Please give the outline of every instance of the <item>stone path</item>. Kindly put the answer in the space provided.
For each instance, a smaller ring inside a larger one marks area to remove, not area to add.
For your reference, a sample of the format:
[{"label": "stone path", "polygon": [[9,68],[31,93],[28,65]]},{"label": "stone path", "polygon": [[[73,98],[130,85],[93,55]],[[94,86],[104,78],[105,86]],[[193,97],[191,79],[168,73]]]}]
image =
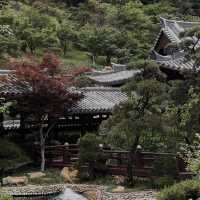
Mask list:
[{"label": "stone path", "polygon": [[110,193],[103,191],[103,193],[102,200],[156,200],[156,197],[157,193],[153,191],[142,191],[138,192],[122,193]]},{"label": "stone path", "polygon": [[67,185],[67,187],[75,188],[78,187],[79,189],[79,191],[84,190],[95,189],[100,190],[102,195],[101,196],[101,200],[156,200],[157,193],[156,191],[148,190],[132,192],[122,193],[111,193],[106,191],[106,187],[97,185],[81,185],[77,184],[79,185]]}]

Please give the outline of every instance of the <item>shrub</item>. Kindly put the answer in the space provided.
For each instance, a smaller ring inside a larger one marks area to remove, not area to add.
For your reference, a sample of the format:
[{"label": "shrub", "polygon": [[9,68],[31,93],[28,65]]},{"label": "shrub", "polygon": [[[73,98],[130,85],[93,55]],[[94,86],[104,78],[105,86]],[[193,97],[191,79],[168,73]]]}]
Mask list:
[{"label": "shrub", "polygon": [[28,162],[29,160],[29,159],[25,154],[16,144],[5,139],[0,139],[0,169],[5,169],[14,167],[19,163]]},{"label": "shrub", "polygon": [[174,184],[173,186],[163,189],[160,193],[158,197],[158,200],[186,200],[191,199],[195,200],[199,198],[200,196],[200,185],[199,181],[192,180],[188,180],[180,183]]},{"label": "shrub", "polygon": [[170,186],[174,184],[174,179],[168,176],[164,176],[166,177],[161,177],[156,179],[153,183],[153,187],[157,189],[165,188],[166,187]]},{"label": "shrub", "polygon": [[153,163],[153,175],[157,177],[167,177],[176,178],[178,174],[178,172],[176,162],[176,158],[170,155],[167,155],[163,156],[158,159],[156,159]]},{"label": "shrub", "polygon": [[[103,154],[100,147],[101,141],[99,137],[94,134],[86,134],[82,139],[81,137],[80,146],[80,157],[79,162],[80,174],[80,178],[85,179],[87,175],[88,177],[86,178],[90,179],[94,179],[96,175],[96,172],[104,171],[104,170],[106,159]],[[84,166],[86,165],[88,166],[87,170]]]}]

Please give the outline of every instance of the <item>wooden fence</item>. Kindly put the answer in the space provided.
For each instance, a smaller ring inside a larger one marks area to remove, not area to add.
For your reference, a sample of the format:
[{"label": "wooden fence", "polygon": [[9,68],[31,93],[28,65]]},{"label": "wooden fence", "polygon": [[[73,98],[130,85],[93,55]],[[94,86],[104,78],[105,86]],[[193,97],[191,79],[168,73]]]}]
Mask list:
[{"label": "wooden fence", "polygon": [[[153,165],[154,161],[162,157],[167,156],[175,157],[176,163],[177,169],[179,173],[179,179],[191,178],[191,174],[187,172],[184,161],[180,158],[176,157],[172,154],[166,153],[161,153],[143,152],[137,151],[133,156],[134,160],[134,164],[133,168],[134,176],[139,177],[148,178],[152,177],[152,173]],[[74,166],[77,162],[79,158],[79,146],[75,144],[68,145],[64,145],[50,146],[46,147],[46,162],[47,166],[52,167],[58,167],[58,168]],[[127,176],[127,164],[129,152],[127,151],[117,151],[101,149],[107,159],[105,165],[106,173],[112,175],[122,175]],[[39,157],[39,149],[37,148],[37,154]]]}]

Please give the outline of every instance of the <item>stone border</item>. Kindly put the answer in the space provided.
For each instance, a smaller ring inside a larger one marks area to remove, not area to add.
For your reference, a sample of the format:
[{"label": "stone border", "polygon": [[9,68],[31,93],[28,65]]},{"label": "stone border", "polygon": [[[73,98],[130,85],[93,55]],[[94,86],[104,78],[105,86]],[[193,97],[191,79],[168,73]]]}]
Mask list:
[{"label": "stone border", "polygon": [[[78,193],[84,196],[89,200],[102,200],[102,191],[99,189],[98,188],[96,185],[92,185],[78,184],[66,184],[66,187],[71,189],[77,193]],[[94,195],[95,193],[95,199],[92,197],[90,197],[92,192]]]},{"label": "stone border", "polygon": [[31,196],[29,197],[38,196],[45,196],[56,195],[62,193],[64,191],[65,187],[64,185],[57,185],[41,186],[37,186],[32,185],[32,186],[14,187],[6,187],[5,189],[9,195],[13,196],[14,197],[22,197]]},{"label": "stone border", "polygon": [[30,196],[28,197],[47,196],[51,196],[57,195],[64,191],[66,189],[64,188],[69,188],[73,190],[75,192],[82,195],[88,199],[89,200],[102,200],[102,193],[100,189],[96,189],[98,188],[94,185],[74,184],[56,184],[58,185],[53,185],[39,186],[33,185],[18,187],[6,187],[5,190],[8,195],[15,197],[25,197]]}]

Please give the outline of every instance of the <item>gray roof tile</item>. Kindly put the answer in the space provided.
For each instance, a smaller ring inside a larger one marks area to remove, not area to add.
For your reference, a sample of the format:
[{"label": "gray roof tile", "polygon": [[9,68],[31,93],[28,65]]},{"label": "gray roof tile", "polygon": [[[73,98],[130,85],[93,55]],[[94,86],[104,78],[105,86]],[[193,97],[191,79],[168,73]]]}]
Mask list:
[{"label": "gray roof tile", "polygon": [[97,83],[97,84],[107,86],[112,86],[121,84],[125,83],[125,82],[133,77],[137,74],[141,72],[140,70],[129,70],[115,71],[113,70],[111,71],[99,73],[93,73],[88,75],[88,79],[89,78]]},{"label": "gray roof tile", "polygon": [[[79,92],[83,94],[83,98],[75,105],[73,107],[70,111],[72,114],[87,113],[92,113],[96,114],[101,113],[110,113],[114,107],[116,105],[127,100],[128,97],[127,97],[125,93],[121,92],[120,89],[116,88],[98,87],[85,87],[87,88],[76,89],[72,88],[72,92]],[[14,85],[10,85],[2,84],[0,86],[0,94],[3,96],[8,96],[12,95],[12,96],[30,91],[30,88],[26,88]]]},{"label": "gray roof tile", "polygon": [[86,87],[88,88],[84,88],[80,89],[84,96],[83,99],[79,100],[81,101],[73,107],[71,111],[73,113],[106,113],[111,112],[114,107],[122,102],[126,101],[128,98],[126,94],[120,91],[121,90],[117,88],[103,87]]},{"label": "gray roof tile", "polygon": [[200,26],[200,22],[188,22],[184,21],[170,20],[166,19],[161,17],[161,24],[162,30],[166,35],[171,42],[179,43],[181,41],[179,36],[181,32],[182,32],[188,29],[198,26]]}]

